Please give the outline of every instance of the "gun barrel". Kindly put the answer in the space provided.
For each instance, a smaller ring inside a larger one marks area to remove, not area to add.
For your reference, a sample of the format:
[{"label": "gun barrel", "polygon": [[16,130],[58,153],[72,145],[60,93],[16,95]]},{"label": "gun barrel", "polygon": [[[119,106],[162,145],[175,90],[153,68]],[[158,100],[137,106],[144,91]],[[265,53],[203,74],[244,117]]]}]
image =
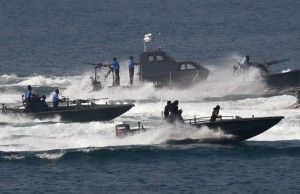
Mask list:
[{"label": "gun barrel", "polygon": [[82,62],[82,63],[95,66],[102,66],[102,63],[94,63],[86,62]]},{"label": "gun barrel", "polygon": [[265,64],[271,65],[279,63],[283,63],[284,62],[289,61],[289,59],[285,59],[281,60],[276,60],[268,62]]}]

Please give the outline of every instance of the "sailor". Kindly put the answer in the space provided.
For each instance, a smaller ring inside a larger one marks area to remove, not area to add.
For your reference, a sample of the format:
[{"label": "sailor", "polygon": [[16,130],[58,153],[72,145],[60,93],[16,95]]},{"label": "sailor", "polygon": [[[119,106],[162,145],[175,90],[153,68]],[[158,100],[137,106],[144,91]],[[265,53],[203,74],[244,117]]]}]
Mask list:
[{"label": "sailor", "polygon": [[113,58],[113,63],[112,64],[115,74],[116,78],[115,83],[116,86],[119,86],[120,85],[120,81],[119,72],[120,66],[118,62],[116,57]]},{"label": "sailor", "polygon": [[43,94],[40,100],[41,105],[43,110],[44,110],[48,107],[48,103],[46,101],[46,96],[44,95]]},{"label": "sailor", "polygon": [[28,110],[33,108],[33,105],[34,97],[37,95],[33,94],[32,93],[32,89],[31,85],[28,85],[27,90],[25,92],[25,108]]},{"label": "sailor", "polygon": [[132,56],[129,57],[130,60],[128,61],[129,73],[130,81],[130,85],[133,85],[134,69],[134,66],[139,64],[140,63],[136,63],[133,61],[134,57]]},{"label": "sailor", "polygon": [[58,97],[59,93],[59,91],[60,90],[56,89],[53,97],[53,110],[57,110],[58,108],[58,107],[59,102],[63,102],[66,100],[64,99],[59,99],[59,95]]},{"label": "sailor", "polygon": [[214,108],[213,109],[212,115],[210,121],[211,122],[217,121],[216,120],[216,118],[222,118],[222,115],[219,115],[220,106],[218,105]]},{"label": "sailor", "polygon": [[167,105],[165,106],[164,113],[164,119],[167,119],[165,120],[169,119],[169,116],[171,108],[171,101],[167,101]]},{"label": "sailor", "polygon": [[244,71],[248,71],[250,67],[252,64],[250,60],[250,56],[248,55],[246,55],[246,57],[242,65],[242,67]]},{"label": "sailor", "polygon": [[173,122],[177,119],[178,113],[178,104],[179,104],[178,100],[176,100],[171,104],[171,108],[170,110],[171,114],[170,116],[170,120],[171,124]]}]

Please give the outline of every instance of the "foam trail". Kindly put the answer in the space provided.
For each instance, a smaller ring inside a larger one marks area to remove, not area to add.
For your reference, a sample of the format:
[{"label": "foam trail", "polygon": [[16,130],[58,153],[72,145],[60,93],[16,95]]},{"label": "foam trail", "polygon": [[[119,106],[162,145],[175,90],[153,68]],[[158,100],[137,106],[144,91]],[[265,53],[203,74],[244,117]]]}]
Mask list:
[{"label": "foam trail", "polygon": [[[31,77],[20,78],[15,75],[4,75],[0,76],[0,80],[2,80],[1,86],[12,88],[13,87],[20,87],[24,90],[7,91],[0,94],[0,99],[1,103],[12,103],[17,100],[20,101],[20,95],[23,94],[27,85],[33,85],[33,90],[37,87],[52,87],[52,89],[46,93],[47,98],[51,100],[51,92],[53,92],[53,87],[56,87],[60,89],[60,94],[71,99],[82,98],[107,98],[111,100],[133,100],[150,99],[173,100],[178,99],[182,101],[185,100],[189,100],[202,99],[206,97],[218,97],[230,94],[257,94],[265,92],[265,85],[260,81],[256,81],[254,85],[252,80],[258,76],[258,71],[255,69],[249,72],[248,76],[241,76],[237,77],[232,75],[232,67],[229,68],[230,65],[223,65],[222,69],[211,66],[214,71],[212,71],[208,82],[198,83],[191,87],[177,88],[165,88],[159,89],[155,88],[153,84],[149,83],[143,83],[140,87],[135,89],[113,88],[105,88],[99,91],[92,91],[91,79],[89,78],[94,75],[90,71],[78,76],[64,76],[64,77],[36,75]],[[121,81],[123,76],[125,81],[122,85],[126,85],[128,75],[126,63],[122,61],[121,66]],[[112,85],[109,78],[107,83],[101,83],[104,85]],[[137,75],[134,81],[138,80]]]},{"label": "foam trail", "polygon": [[[213,133],[209,130],[205,128],[200,130],[193,127],[189,127],[179,128],[181,127],[165,124],[161,119],[161,111],[166,102],[162,102],[155,103],[142,103],[138,104],[131,110],[112,122],[68,123],[47,123],[31,124],[27,122],[23,124],[1,125],[0,139],[1,143],[0,148],[1,151],[37,151],[63,149],[94,147],[101,147],[131,145],[144,145],[163,144],[170,139],[180,140],[188,138],[195,139],[215,138],[224,137],[223,133]],[[221,106],[220,113],[224,116],[228,115],[246,117],[257,117],[283,115],[286,117],[281,122],[264,133],[257,136],[251,139],[253,141],[266,141],[289,140],[300,139],[299,124],[300,114],[298,109],[287,109],[286,105],[294,102],[297,98],[285,95],[277,97],[249,99],[234,101],[219,102]],[[183,109],[183,114],[184,118],[191,118],[195,115],[198,117],[210,116],[213,107],[217,104],[214,102],[198,102],[194,103],[188,102],[179,103],[179,107]],[[115,125],[124,122],[134,125],[140,120],[144,126],[154,128],[146,132],[120,139],[115,137]],[[61,156],[44,156],[42,155],[37,157],[56,158]]]}]

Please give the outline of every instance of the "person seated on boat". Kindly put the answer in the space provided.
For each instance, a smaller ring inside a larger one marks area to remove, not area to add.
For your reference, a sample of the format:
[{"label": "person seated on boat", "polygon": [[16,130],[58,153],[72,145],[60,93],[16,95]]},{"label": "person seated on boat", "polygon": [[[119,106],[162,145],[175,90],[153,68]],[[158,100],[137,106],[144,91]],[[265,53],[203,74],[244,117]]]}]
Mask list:
[{"label": "person seated on boat", "polygon": [[216,121],[217,118],[222,118],[222,115],[219,115],[220,106],[218,104],[213,110],[212,115],[210,121],[212,122]]},{"label": "person seated on boat", "polygon": [[182,111],[183,113],[182,109],[179,109],[177,115],[177,120],[181,122],[184,122],[184,120],[182,116]]},{"label": "person seated on boat", "polygon": [[130,60],[128,61],[129,73],[130,81],[130,85],[133,85],[134,69],[134,66],[139,64],[140,63],[136,63],[133,61],[134,57],[132,56],[129,57]]},{"label": "person seated on boat", "polygon": [[65,99],[59,99],[59,91],[60,90],[56,89],[53,97],[53,109],[56,110],[58,109],[59,102],[65,102]]},{"label": "person seated on boat", "polygon": [[45,109],[48,108],[48,103],[46,101],[46,96],[44,95],[43,94],[40,100],[41,105],[43,110],[47,110]]},{"label": "person seated on boat", "polygon": [[171,101],[167,101],[167,104],[164,109],[164,119],[167,119],[165,120],[169,119],[169,116],[171,108]]},{"label": "person seated on boat", "polygon": [[33,109],[33,103],[35,102],[33,102],[37,97],[38,95],[32,93],[32,89],[31,85],[28,85],[27,90],[25,92],[25,107],[28,111],[29,110]]},{"label": "person seated on boat", "polygon": [[250,56],[248,55],[246,55],[246,57],[242,65],[243,72],[244,71],[248,71],[252,64],[250,60]]},{"label": "person seated on boat", "polygon": [[116,78],[115,81],[115,86],[119,86],[120,84],[120,79],[119,74],[120,66],[118,62],[116,57],[113,58],[113,62],[112,64]]}]

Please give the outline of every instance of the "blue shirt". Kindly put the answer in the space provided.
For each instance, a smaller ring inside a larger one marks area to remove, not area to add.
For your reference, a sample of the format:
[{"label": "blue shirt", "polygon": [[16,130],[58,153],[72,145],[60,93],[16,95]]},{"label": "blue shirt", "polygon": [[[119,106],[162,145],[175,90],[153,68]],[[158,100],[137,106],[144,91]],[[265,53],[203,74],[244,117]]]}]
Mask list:
[{"label": "blue shirt", "polygon": [[59,101],[59,99],[58,94],[55,93],[53,97],[53,103],[58,103]]},{"label": "blue shirt", "polygon": [[31,92],[31,91],[27,89],[25,92],[25,99],[28,99],[32,97]]},{"label": "blue shirt", "polygon": [[251,64],[250,60],[245,59],[245,62],[244,60],[243,65],[251,65]]},{"label": "blue shirt", "polygon": [[138,64],[133,61],[133,60],[129,60],[128,62],[128,66],[129,68],[133,68],[135,64],[136,65]]},{"label": "blue shirt", "polygon": [[116,61],[115,60],[112,64],[115,71],[116,70],[120,69],[119,63]]}]

